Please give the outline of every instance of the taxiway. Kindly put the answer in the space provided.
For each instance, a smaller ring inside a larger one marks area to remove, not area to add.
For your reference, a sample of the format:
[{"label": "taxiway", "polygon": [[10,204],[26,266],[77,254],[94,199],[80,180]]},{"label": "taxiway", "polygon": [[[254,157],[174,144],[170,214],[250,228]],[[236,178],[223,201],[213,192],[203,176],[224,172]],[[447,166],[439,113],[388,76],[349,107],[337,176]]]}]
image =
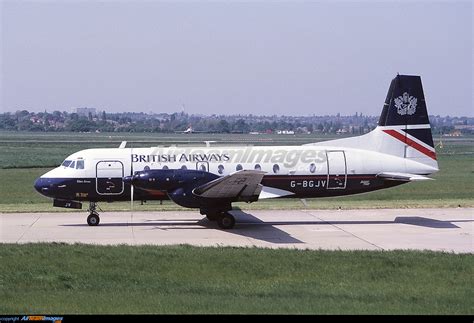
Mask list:
[{"label": "taxiway", "polygon": [[100,226],[91,227],[86,224],[86,213],[69,212],[61,213],[0,213],[0,243],[56,242],[116,245],[120,244],[135,245],[162,245],[185,244],[200,246],[221,246],[281,248],[347,250],[384,250],[405,249],[428,250],[462,253],[473,253],[473,234],[474,208],[460,208],[452,209],[442,208],[440,209],[374,209],[352,210],[280,210],[232,211],[237,221],[234,229],[226,231],[219,229],[216,223],[209,221],[197,212],[190,211],[142,212],[102,212]]}]

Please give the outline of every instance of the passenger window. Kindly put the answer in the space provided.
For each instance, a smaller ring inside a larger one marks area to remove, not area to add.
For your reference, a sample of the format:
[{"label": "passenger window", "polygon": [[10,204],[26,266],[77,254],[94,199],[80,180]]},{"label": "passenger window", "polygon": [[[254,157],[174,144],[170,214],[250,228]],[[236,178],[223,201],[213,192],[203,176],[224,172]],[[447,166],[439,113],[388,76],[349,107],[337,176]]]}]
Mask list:
[{"label": "passenger window", "polygon": [[186,170],[187,169],[186,165],[182,165],[181,168],[182,170]]},{"label": "passenger window", "polygon": [[261,168],[260,164],[256,164],[254,168],[256,170],[260,171],[261,169]]},{"label": "passenger window", "polygon": [[311,173],[314,173],[316,170],[316,165],[313,163],[311,163],[309,169]]},{"label": "passenger window", "polygon": [[223,174],[224,170],[224,166],[222,165],[218,165],[218,172],[219,174]]},{"label": "passenger window", "polygon": [[62,164],[62,166],[67,167],[70,165],[71,161],[72,160],[65,160]]},{"label": "passenger window", "polygon": [[238,164],[236,167],[236,171],[239,171],[243,169],[243,168],[241,164]]},{"label": "passenger window", "polygon": [[76,167],[76,169],[84,169],[84,160],[77,160]]},{"label": "passenger window", "polygon": [[162,169],[164,170],[168,170],[170,168],[166,165],[164,165]]},{"label": "passenger window", "polygon": [[280,168],[278,164],[274,164],[273,167],[273,171],[275,174],[279,172],[280,170]]},{"label": "passenger window", "polygon": [[75,161],[72,161],[69,166],[69,168],[73,168],[74,170],[75,166]]}]

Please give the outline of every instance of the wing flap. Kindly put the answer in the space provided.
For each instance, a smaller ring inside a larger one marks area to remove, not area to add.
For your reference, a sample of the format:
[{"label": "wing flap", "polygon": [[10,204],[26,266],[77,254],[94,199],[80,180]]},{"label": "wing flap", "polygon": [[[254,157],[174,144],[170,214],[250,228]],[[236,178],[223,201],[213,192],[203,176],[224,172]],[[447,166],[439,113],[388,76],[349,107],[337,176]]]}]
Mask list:
[{"label": "wing flap", "polygon": [[432,180],[434,179],[425,176],[414,174],[406,173],[384,172],[376,175],[376,176],[385,180],[396,181],[408,182],[417,181]]},{"label": "wing flap", "polygon": [[265,172],[252,170],[242,170],[232,174],[216,179],[198,187],[193,190],[193,194],[203,198],[224,199],[233,199],[237,201],[247,201],[255,199],[260,193],[262,189],[261,182]]}]

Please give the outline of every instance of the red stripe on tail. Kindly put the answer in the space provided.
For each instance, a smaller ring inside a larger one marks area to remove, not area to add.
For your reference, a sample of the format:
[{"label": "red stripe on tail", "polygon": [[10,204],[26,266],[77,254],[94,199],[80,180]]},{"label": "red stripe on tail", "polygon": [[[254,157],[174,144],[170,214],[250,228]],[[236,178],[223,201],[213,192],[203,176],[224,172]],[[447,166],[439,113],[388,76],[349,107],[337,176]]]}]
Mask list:
[{"label": "red stripe on tail", "polygon": [[433,159],[436,160],[436,154],[435,152],[430,150],[410,139],[404,135],[400,133],[395,130],[382,130],[386,133],[399,140],[420,152]]}]

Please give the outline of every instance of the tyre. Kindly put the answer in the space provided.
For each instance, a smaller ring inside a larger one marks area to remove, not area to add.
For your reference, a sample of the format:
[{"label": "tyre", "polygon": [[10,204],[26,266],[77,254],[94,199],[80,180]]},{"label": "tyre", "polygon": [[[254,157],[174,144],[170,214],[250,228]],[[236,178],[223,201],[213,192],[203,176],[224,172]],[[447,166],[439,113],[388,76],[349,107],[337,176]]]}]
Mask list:
[{"label": "tyre", "polygon": [[89,226],[97,226],[99,224],[100,220],[99,216],[96,214],[91,213],[87,218],[87,222]]},{"label": "tyre", "polygon": [[218,225],[221,229],[231,229],[234,227],[235,223],[235,219],[232,215],[228,213],[224,213],[223,215],[219,217],[217,221]]}]

